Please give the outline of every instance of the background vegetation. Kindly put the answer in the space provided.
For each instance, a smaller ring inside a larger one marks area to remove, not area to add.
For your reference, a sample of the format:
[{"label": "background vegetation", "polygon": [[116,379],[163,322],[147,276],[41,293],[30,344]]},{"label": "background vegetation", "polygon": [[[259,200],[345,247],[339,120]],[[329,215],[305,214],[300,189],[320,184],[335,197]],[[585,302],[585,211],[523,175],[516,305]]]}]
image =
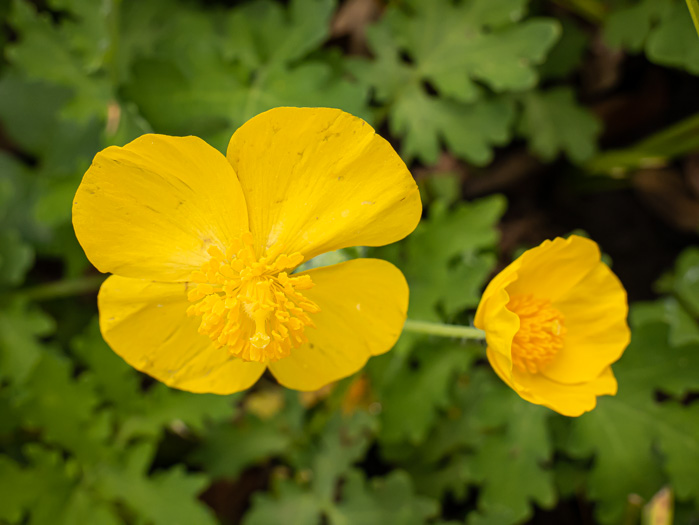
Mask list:
[{"label": "background vegetation", "polygon": [[[219,0],[13,0],[0,5],[0,524],[41,525],[378,524],[639,524],[642,508],[665,486],[655,510],[674,498],[675,523],[699,523],[699,155],[699,43],[684,1],[516,0],[348,0],[234,1]],[[228,397],[193,395],[169,389],[130,369],[102,342],[96,322],[95,291],[100,279],[75,240],[70,221],[71,199],[95,152],[147,132],[198,135],[222,150],[234,129],[251,116],[278,105],[336,106],[366,119],[395,144],[419,182],[426,207],[423,223],[409,239],[387,248],[330,254],[325,263],[364,253],[395,261],[411,284],[410,317],[469,324],[487,278],[522,249],[581,228],[600,243],[630,293],[633,342],[614,369],[620,384],[618,397],[602,398],[595,412],[570,420],[517,398],[489,369],[480,345],[406,334],[391,353],[371,360],[365,371],[313,395],[285,391],[266,375],[250,392]]]}]

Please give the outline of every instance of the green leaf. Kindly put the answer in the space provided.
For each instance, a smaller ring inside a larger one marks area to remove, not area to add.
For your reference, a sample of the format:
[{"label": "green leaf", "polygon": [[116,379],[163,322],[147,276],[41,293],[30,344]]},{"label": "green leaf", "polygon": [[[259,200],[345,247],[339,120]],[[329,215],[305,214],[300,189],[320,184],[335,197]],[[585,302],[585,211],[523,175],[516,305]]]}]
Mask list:
[{"label": "green leaf", "polygon": [[[420,493],[443,499],[448,492],[459,501],[464,500],[468,493],[468,485],[475,480],[473,469],[472,452],[491,436],[494,428],[503,425],[501,419],[483,421],[483,412],[495,410],[496,415],[503,405],[498,403],[490,404],[488,400],[502,395],[502,386],[498,378],[494,377],[491,370],[480,367],[472,367],[472,372],[460,376],[451,393],[448,407],[441,417],[435,420],[427,438],[418,446],[404,443],[390,444],[382,443],[382,457],[406,470],[411,474]],[[475,355],[475,346],[462,348],[465,353],[472,349]],[[488,409],[483,411],[479,408],[487,405]]]},{"label": "green leaf", "polygon": [[514,111],[510,105],[500,100],[487,100],[474,104],[463,104],[452,101],[429,96],[418,86],[406,86],[400,97],[389,110],[390,120],[389,125],[393,134],[406,136],[400,153],[409,161],[415,157],[427,163],[434,164],[438,159],[441,141],[458,156],[478,165],[488,164],[493,158],[493,147],[505,144],[511,135],[509,129],[514,116]]},{"label": "green leaf", "polygon": [[[0,520],[7,520],[11,523],[29,523],[33,525],[73,525],[77,523],[88,523],[98,525],[117,525],[121,523],[112,507],[91,490],[89,486],[81,482],[76,464],[71,460],[64,460],[58,452],[46,450],[35,444],[25,446],[26,465],[21,466],[5,456],[0,457]],[[26,522],[21,518],[28,516]]]},{"label": "green leaf", "polygon": [[[421,79],[434,83],[440,94],[470,103],[478,93],[472,80],[481,80],[497,91],[520,90],[530,88],[538,81],[533,64],[541,63],[559,35],[559,28],[554,20],[533,20],[512,24],[522,14],[522,2],[518,0],[500,2],[498,13],[494,11],[482,0],[455,5],[450,1],[441,0],[433,2],[413,2],[410,11],[393,8],[386,13],[380,24],[386,26],[395,37],[399,48],[408,52],[415,62],[415,71]],[[514,20],[507,17],[516,12]]]},{"label": "green leaf", "polygon": [[479,513],[470,515],[467,523],[521,523],[532,515],[531,503],[535,503],[544,508],[551,508],[556,502],[552,473],[545,465],[551,461],[553,450],[546,422],[552,413],[546,408],[525,402],[505,385],[499,385],[498,389],[481,404],[482,421],[489,425],[501,422],[506,425],[503,432],[487,436],[477,451],[472,461],[473,476],[483,484],[478,501]]},{"label": "green leaf", "polygon": [[329,515],[331,525],[342,525],[350,523],[355,523],[365,525],[384,525],[388,523],[399,525],[418,525],[426,523],[428,519],[438,514],[439,504],[434,500],[415,494],[410,477],[404,472],[396,470],[384,478],[374,478],[368,488],[364,480],[364,476],[360,471],[354,470],[348,475],[343,488],[341,501]]},{"label": "green leaf", "polygon": [[[224,151],[234,130],[254,115],[278,106],[318,106],[337,107],[359,116],[367,116],[365,108],[366,90],[341,78],[320,53],[311,59],[307,56],[322,44],[328,35],[328,23],[335,3],[328,0],[295,0],[286,8],[269,1],[250,3],[234,8],[219,16],[212,12],[189,9],[179,11],[156,33],[155,52],[135,62],[125,93],[133,100],[156,131],[172,134],[196,134]],[[184,33],[207,35],[194,48],[177,37]],[[157,19],[150,26],[159,25]]]},{"label": "green leaf", "polygon": [[275,485],[276,498],[270,494],[261,492],[255,493],[252,497],[252,508],[244,515],[243,525],[276,525],[280,523],[292,525],[317,525],[320,521],[321,508],[315,497],[310,493],[304,491],[291,481],[281,481]]},{"label": "green leaf", "polygon": [[335,6],[335,0],[293,0],[286,10],[278,3],[267,0],[263,0],[243,5],[231,11],[226,20],[226,33],[231,36],[225,43],[224,52],[227,58],[240,59],[250,70],[264,65],[287,64],[304,57],[323,43],[328,36],[329,27]]},{"label": "green leaf", "polygon": [[424,183],[419,187],[421,194],[423,205],[431,204],[433,201],[440,202],[448,206],[455,204],[461,197],[461,181],[459,176],[455,173],[446,171],[442,173],[435,173],[425,180],[420,182]]},{"label": "green leaf", "polygon": [[99,393],[101,399],[110,402],[123,412],[125,417],[131,417],[133,413],[141,410],[143,405],[143,394],[140,387],[138,375],[125,361],[110,349],[104,341],[100,332],[96,317],[85,330],[71,341],[71,348],[79,363],[87,367],[89,373],[83,375],[82,380],[91,385],[93,389]]},{"label": "green leaf", "polygon": [[161,435],[166,426],[181,434],[196,433],[203,433],[210,423],[214,423],[231,418],[235,414],[234,404],[239,395],[225,396],[202,394],[194,394],[171,389],[161,384],[157,384],[144,393],[141,388],[139,374],[110,349],[103,340],[95,319],[81,335],[73,339],[71,346],[75,355],[88,370],[80,376],[81,384],[92,389],[99,394],[101,400],[110,404],[118,427],[117,443],[125,443],[134,438],[154,438]]},{"label": "green leaf", "polygon": [[562,18],[558,20],[562,25],[562,37],[551,51],[545,61],[539,68],[539,73],[542,78],[549,79],[561,79],[569,76],[580,66],[589,41],[589,36],[577,23],[568,18]]},{"label": "green leaf", "polygon": [[19,301],[15,301],[0,310],[0,379],[7,380],[13,383],[25,383],[39,362],[44,352],[39,339],[50,334],[55,330],[55,323],[53,319],[34,306]]},{"label": "green leaf", "polygon": [[34,262],[34,251],[31,246],[24,242],[17,231],[13,229],[0,230],[0,287],[4,285],[15,286],[22,283],[25,275]]},{"label": "green leaf", "polygon": [[377,420],[364,411],[356,411],[348,417],[337,415],[330,419],[324,430],[316,453],[311,461],[311,467],[313,474],[312,489],[320,501],[327,503],[333,500],[337,481],[349,470],[353,464],[363,457],[371,442],[371,438],[376,434]]},{"label": "green leaf", "polygon": [[650,36],[646,48],[647,57],[652,61],[662,65],[667,65],[684,69],[693,74],[699,74],[699,48],[697,35],[688,10],[684,2],[675,2],[670,9],[659,26]]},{"label": "green leaf", "polygon": [[464,309],[477,306],[480,296],[480,291],[495,262],[494,256],[486,251],[493,248],[499,237],[495,225],[505,210],[505,200],[500,196],[492,196],[470,203],[460,203],[451,211],[438,201],[431,206],[428,218],[422,221],[414,233],[405,240],[403,253],[395,261],[403,270],[411,289],[410,317],[423,320],[440,320],[443,314],[449,320]]},{"label": "green leaf", "polygon": [[207,484],[207,475],[187,473],[184,465],[180,464],[166,471],[158,471],[149,477],[147,473],[151,465],[154,450],[151,444],[145,443],[129,448],[120,462],[116,464],[103,464],[100,469],[98,484],[101,493],[136,512],[145,521],[154,525],[171,525],[175,523],[194,523],[204,525],[217,523],[210,510],[197,500],[197,496]]},{"label": "green leaf", "polygon": [[669,341],[671,346],[676,347],[694,343],[699,343],[699,325],[678,301],[670,296],[657,301],[645,303],[635,303],[632,311],[634,322],[637,325],[655,321],[662,321],[669,325],[670,330],[669,335]]},{"label": "green leaf", "polygon": [[699,407],[696,403],[688,407],[673,403],[662,405],[662,414],[657,429],[660,450],[664,456],[664,469],[672,481],[672,485],[679,499],[692,499],[699,504],[699,479],[696,474],[696,466],[699,462]]},{"label": "green leaf", "polygon": [[[78,523],[88,523],[96,525],[119,525],[123,523],[116,510],[112,505],[101,500],[94,494],[79,486],[72,493],[66,502],[62,502],[62,507],[60,510],[61,521],[59,523],[63,525],[70,525]],[[55,515],[48,518],[45,523],[50,524],[55,523]]]},{"label": "green leaf", "polygon": [[[413,350],[408,364],[403,364],[380,394],[380,401],[382,406],[381,421],[382,425],[379,441],[383,444],[406,441],[414,445],[422,443],[441,414],[441,410],[448,406],[452,387],[455,377],[466,370],[477,355],[478,345],[454,343],[446,341],[427,343],[423,338]],[[397,354],[393,359],[402,359]]]},{"label": "green leaf", "polygon": [[532,91],[521,97],[523,112],[518,129],[519,133],[528,138],[530,147],[544,161],[551,162],[563,151],[573,162],[582,163],[596,153],[596,140],[601,130],[601,124],[588,110],[577,104],[572,88],[562,87],[545,91]]},{"label": "green leaf", "polygon": [[[676,348],[668,347],[668,327],[656,321],[634,326],[632,341],[621,360],[613,367],[620,386],[618,396],[600,398],[595,410],[574,420],[567,450],[575,456],[595,455],[594,466],[588,479],[590,497],[597,501],[597,516],[602,523],[618,523],[625,509],[628,496],[635,493],[649,499],[665,482],[662,469],[672,478],[678,479],[684,496],[691,494],[696,498],[696,484],[687,473],[686,462],[692,462],[699,450],[699,436],[695,428],[696,413],[695,407],[686,408],[670,402],[660,404],[655,401],[655,388],[678,395],[689,389],[698,389],[695,371],[699,357],[699,345]],[[657,443],[666,456],[664,461],[653,452]]]},{"label": "green leaf", "polygon": [[680,398],[688,391],[699,390],[699,379],[694,371],[699,364],[699,344],[686,344],[679,346],[671,346],[670,342],[668,326],[654,321],[640,325],[633,309],[631,315],[634,328],[631,342],[618,366],[623,374],[628,374],[632,378],[623,385],[625,391],[630,394],[636,391],[652,399],[655,390],[659,389]]},{"label": "green leaf", "polygon": [[288,449],[291,443],[291,435],[277,424],[275,420],[263,421],[253,416],[249,416],[233,424],[225,422],[215,427],[207,433],[205,439],[190,458],[194,463],[203,466],[211,476],[218,477],[236,478],[246,467],[265,462],[271,457],[280,455]]},{"label": "green leaf", "polygon": [[275,497],[264,495],[253,496],[253,509],[245,516],[244,525],[263,525],[284,522],[293,519],[292,523],[302,525],[319,523],[321,513],[327,513],[331,518],[337,514],[335,507],[335,494],[341,478],[352,476],[351,466],[363,457],[376,430],[376,419],[364,411],[356,411],[349,415],[334,414],[323,428],[318,442],[313,441],[310,448],[303,449],[295,460],[303,471],[311,475],[311,487],[303,488],[294,483],[282,480],[275,484]]},{"label": "green leaf", "polygon": [[[40,159],[38,172],[44,177],[62,177],[80,175],[88,167],[92,157],[100,148],[100,127],[96,119],[83,124],[60,119],[58,115],[70,97],[66,89],[45,83],[25,80],[13,71],[8,71],[0,81],[0,118],[8,129],[8,134],[23,151]],[[74,181],[76,187],[78,181]]]},{"label": "green leaf", "polygon": [[12,523],[19,523],[25,511],[34,501],[34,496],[31,490],[31,474],[23,470],[17,463],[6,456],[0,455],[0,521],[6,521]]},{"label": "green leaf", "polygon": [[96,114],[106,117],[108,103],[113,97],[112,87],[105,70],[108,52],[111,45],[111,33],[107,26],[108,18],[102,15],[103,4],[113,2],[55,2],[58,7],[70,9],[70,16],[64,17],[62,23],[54,24],[48,12],[38,12],[34,6],[25,0],[14,0],[10,23],[19,36],[18,41],[10,45],[7,50],[9,60],[33,79],[48,81],[71,89],[74,95],[64,111],[65,115],[84,122]]},{"label": "green leaf", "polygon": [[[652,442],[652,417],[648,413],[648,402],[639,406],[631,404],[622,396],[600,399],[597,408],[592,412],[583,416],[574,422],[574,429],[568,451],[579,456],[595,452],[595,463],[588,479],[588,496],[597,502],[596,514],[601,523],[617,523],[623,514],[629,494],[639,494],[643,497],[649,498],[662,484],[659,466],[656,460],[650,453]],[[623,477],[616,476],[618,472],[625,472]]]},{"label": "green leaf", "polygon": [[151,388],[147,395],[141,397],[141,402],[138,408],[132,411],[117,412],[123,420],[119,434],[119,440],[126,441],[135,437],[152,437],[160,435],[164,427],[168,426],[182,432],[202,432],[207,423],[219,421],[234,416],[234,404],[241,394],[236,394],[228,396],[209,394],[197,394],[171,389],[162,384],[158,383]]},{"label": "green leaf", "polygon": [[[254,115],[278,106],[318,106],[337,107],[361,116],[364,112],[363,103],[365,96],[362,89],[336,77],[329,65],[321,62],[307,62],[292,69],[277,67],[266,69],[256,75],[254,83],[249,85],[238,80],[233,69],[225,63],[214,64],[189,79],[169,62],[139,62],[134,69],[134,78],[127,91],[132,99],[136,101],[145,117],[152,123],[155,130],[173,134],[186,134],[193,133],[201,136],[218,148],[224,150],[234,130]],[[171,111],[174,106],[182,109],[176,112]]]},{"label": "green leaf", "polygon": [[466,499],[469,489],[469,484],[473,483],[475,476],[473,471],[471,458],[467,454],[457,453],[448,457],[447,461],[436,463],[430,463],[426,461],[422,464],[405,465],[406,470],[412,475],[417,491],[421,494],[440,500],[450,496],[459,501]]},{"label": "green leaf", "polygon": [[497,92],[518,91],[533,87],[538,81],[535,64],[541,63],[558,36],[559,28],[555,21],[542,19],[512,24],[523,14],[523,2],[516,0],[503,0],[494,5],[478,0],[455,5],[449,0],[414,2],[405,8],[393,7],[388,9],[379,23],[367,31],[368,42],[376,57],[372,62],[356,60],[349,66],[360,81],[374,89],[377,100],[388,106],[389,124],[392,133],[403,136],[402,155],[409,160],[415,157],[431,165],[438,160],[441,140],[457,155],[476,164],[487,164],[492,158],[492,147],[507,142],[512,115],[511,108],[500,99],[473,104],[484,92],[475,82],[483,82]]},{"label": "green leaf", "polygon": [[680,254],[675,264],[675,275],[672,288],[676,295],[689,310],[689,311],[695,318],[699,317],[699,248],[691,247]]},{"label": "green leaf", "polygon": [[32,466],[29,472],[33,479],[33,483],[29,489],[32,493],[34,501],[28,509],[32,517],[32,521],[38,524],[61,523],[65,504],[76,486],[75,469],[70,469],[70,464],[66,463],[59,452],[47,450],[38,445],[26,445],[24,452]]},{"label": "green leaf", "polygon": [[610,14],[605,25],[605,38],[612,47],[623,47],[633,52],[638,52],[644,49],[648,58],[655,63],[684,69],[694,74],[699,74],[699,46],[697,46],[697,34],[685,2],[677,0],[642,0],[634,4],[617,9]]},{"label": "green leaf", "polygon": [[[6,152],[0,152],[0,209],[0,228],[4,230],[17,231],[22,238],[33,239],[33,228],[27,219],[26,212],[28,207],[29,194],[31,190],[29,170],[15,157],[10,155]],[[0,120],[2,117],[2,81],[0,81]]]},{"label": "green leaf", "polygon": [[78,456],[93,458],[100,453],[96,450],[104,436],[98,436],[105,430],[99,425],[102,421],[93,417],[94,412],[99,400],[88,384],[73,379],[73,368],[70,361],[61,356],[45,350],[27,380],[27,384],[30,388],[25,396],[18,401],[17,409],[23,416],[26,428],[42,431],[43,440],[60,445]]},{"label": "green leaf", "polygon": [[42,192],[35,205],[34,214],[37,222],[45,226],[52,227],[57,227],[70,222],[72,208],[72,204],[76,189],[76,180],[71,178],[54,181],[50,180],[41,188]]},{"label": "green leaf", "polygon": [[38,81],[27,81],[18,71],[5,71],[0,82],[0,118],[5,123],[8,135],[25,151],[37,155],[51,157],[49,150],[55,147],[52,143],[61,137],[60,131],[65,132],[66,127],[74,127],[75,124],[60,124],[56,116],[60,110],[71,98],[70,89]]},{"label": "green leaf", "polygon": [[638,52],[642,50],[652,28],[667,10],[670,4],[667,0],[641,0],[629,5],[623,5],[609,14],[605,22],[604,37],[611,47],[617,48],[622,47],[633,52]]}]

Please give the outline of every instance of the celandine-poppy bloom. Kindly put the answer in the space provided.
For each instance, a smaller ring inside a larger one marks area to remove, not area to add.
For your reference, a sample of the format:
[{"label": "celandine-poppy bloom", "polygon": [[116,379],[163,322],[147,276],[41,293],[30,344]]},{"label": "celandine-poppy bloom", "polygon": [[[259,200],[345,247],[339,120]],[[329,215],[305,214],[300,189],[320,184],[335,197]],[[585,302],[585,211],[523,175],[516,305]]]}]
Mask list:
[{"label": "celandine-poppy bloom", "polygon": [[620,358],[630,339],[630,332],[626,321],[628,310],[626,292],[617,277],[600,259],[600,252],[596,242],[574,235],[567,239],[557,238],[527,251],[496,276],[488,285],[479,304],[474,325],[486,332],[487,356],[496,373],[525,400],[546,406],[564,415],[577,416],[596,407],[596,396],[616,394],[617,386],[610,365]]},{"label": "celandine-poppy bloom", "polygon": [[291,272],[304,261],[322,253],[350,246],[378,246],[398,241],[414,230],[421,216],[421,202],[415,182],[395,150],[364,121],[339,110],[323,108],[276,108],[250,119],[232,135],[226,157],[197,137],[143,136],[122,147],[110,147],[97,154],[75,195],[72,220],[78,239],[90,261],[101,271],[113,273],[101,287],[98,299],[102,334],[112,349],[134,367],[176,388],[195,392],[230,393],[250,387],[268,367],[281,384],[298,390],[313,390],[359,370],[370,356],[388,352],[400,334],[407,313],[408,288],[402,273],[387,261],[359,259],[297,273]]}]

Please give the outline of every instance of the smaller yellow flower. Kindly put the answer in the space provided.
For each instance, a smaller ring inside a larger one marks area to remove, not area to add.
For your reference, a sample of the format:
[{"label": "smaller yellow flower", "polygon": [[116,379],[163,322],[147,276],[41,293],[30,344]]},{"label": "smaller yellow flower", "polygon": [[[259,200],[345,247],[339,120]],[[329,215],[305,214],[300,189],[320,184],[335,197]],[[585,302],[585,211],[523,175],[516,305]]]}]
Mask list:
[{"label": "smaller yellow flower", "polygon": [[617,277],[600,259],[600,252],[596,242],[577,236],[567,239],[557,238],[527,251],[495,277],[486,288],[476,313],[475,326],[486,332],[487,356],[496,373],[525,400],[546,406],[566,416],[577,416],[596,407],[596,396],[616,394],[617,386],[610,365],[619,359],[630,340],[630,332],[626,321],[628,310],[626,292]]}]

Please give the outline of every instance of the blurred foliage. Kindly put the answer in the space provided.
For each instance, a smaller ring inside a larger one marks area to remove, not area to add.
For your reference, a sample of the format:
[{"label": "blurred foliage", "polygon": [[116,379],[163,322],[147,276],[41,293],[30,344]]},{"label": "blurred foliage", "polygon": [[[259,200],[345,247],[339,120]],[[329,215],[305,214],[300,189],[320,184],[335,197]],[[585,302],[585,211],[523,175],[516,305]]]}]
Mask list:
[{"label": "blurred foliage", "polygon": [[[699,249],[688,248],[658,284],[658,299],[632,306],[633,342],[614,369],[620,383],[619,395],[600,399],[597,410],[572,421],[518,399],[486,366],[481,345],[405,334],[391,353],[372,359],[364,371],[316,394],[283,391],[267,376],[250,392],[224,398],[173,391],[135,372],[108,349],[98,332],[94,294],[83,292],[95,278],[73,234],[70,219],[71,199],[95,152],[147,132],[199,135],[222,150],[236,127],[259,112],[278,105],[336,106],[367,119],[391,140],[419,175],[426,216],[414,234],[394,246],[366,250],[366,254],[391,260],[403,270],[411,285],[410,317],[468,324],[498,257],[500,236],[497,226],[507,206],[501,195],[463,201],[458,177],[423,171],[448,156],[471,167],[487,166],[503,148],[526,147],[539,161],[576,170],[612,172],[616,165],[635,170],[647,156],[669,159],[696,150],[693,118],[625,150],[600,151],[601,119],[585,104],[576,78],[595,40],[687,75],[699,75],[699,44],[684,2],[668,0],[611,1],[592,25],[578,8],[583,2],[530,3],[525,0],[405,0],[384,5],[365,29],[366,52],[352,52],[332,27],[339,6],[332,0],[251,1],[157,0],[15,0],[0,4],[0,310],[0,524],[245,524],[500,524],[565,522],[565,507],[585,509],[593,517],[579,523],[634,523],[644,501],[647,516],[670,504],[677,523],[699,523]],[[357,254],[331,254],[324,264]]]},{"label": "blurred foliage", "polygon": [[662,0],[642,0],[638,2],[630,2],[614,10],[606,19],[605,38],[612,47],[621,47],[635,53],[643,50],[651,61],[660,64],[684,69],[695,74],[699,74],[699,50],[696,45],[697,34],[686,6],[685,2]]}]

